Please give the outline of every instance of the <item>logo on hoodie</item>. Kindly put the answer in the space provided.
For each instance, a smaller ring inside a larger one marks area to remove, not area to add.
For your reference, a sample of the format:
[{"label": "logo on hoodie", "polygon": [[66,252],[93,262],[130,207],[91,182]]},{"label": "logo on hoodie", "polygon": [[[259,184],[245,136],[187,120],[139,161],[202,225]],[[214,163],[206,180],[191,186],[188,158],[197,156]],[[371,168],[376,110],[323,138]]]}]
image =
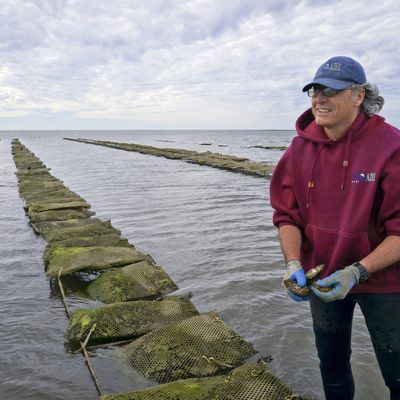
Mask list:
[{"label": "logo on hoodie", "polygon": [[352,173],[352,183],[368,183],[375,182],[376,177],[376,173],[374,172],[368,172],[370,173],[364,172],[354,172],[356,173]]}]

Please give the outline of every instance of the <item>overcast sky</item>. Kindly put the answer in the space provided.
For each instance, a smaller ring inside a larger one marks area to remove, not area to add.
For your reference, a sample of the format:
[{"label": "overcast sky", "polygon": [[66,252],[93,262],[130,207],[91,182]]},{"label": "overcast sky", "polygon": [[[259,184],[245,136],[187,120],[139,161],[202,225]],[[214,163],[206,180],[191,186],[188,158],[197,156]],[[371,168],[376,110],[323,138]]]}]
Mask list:
[{"label": "overcast sky", "polygon": [[381,113],[393,125],[400,126],[400,95],[399,91],[400,59],[399,41],[400,27],[399,0],[362,1],[346,0],[325,1],[312,0],[0,0],[0,130],[21,129],[292,129],[298,115],[309,106],[309,99],[301,91],[303,85],[311,80],[317,67],[333,55],[348,55],[363,63],[369,81],[377,85],[386,101]]}]

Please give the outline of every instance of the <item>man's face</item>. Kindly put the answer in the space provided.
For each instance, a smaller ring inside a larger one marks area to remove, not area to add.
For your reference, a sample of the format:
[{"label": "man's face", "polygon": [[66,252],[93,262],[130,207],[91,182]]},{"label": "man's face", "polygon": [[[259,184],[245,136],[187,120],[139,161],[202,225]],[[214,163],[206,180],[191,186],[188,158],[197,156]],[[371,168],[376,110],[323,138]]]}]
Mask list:
[{"label": "man's face", "polygon": [[346,130],[350,126],[357,116],[359,111],[360,106],[364,97],[364,92],[362,89],[358,94],[354,95],[352,90],[347,89],[337,93],[336,95],[329,97],[325,95],[320,90],[315,97],[312,97],[312,110],[316,123],[326,129],[335,130]]}]

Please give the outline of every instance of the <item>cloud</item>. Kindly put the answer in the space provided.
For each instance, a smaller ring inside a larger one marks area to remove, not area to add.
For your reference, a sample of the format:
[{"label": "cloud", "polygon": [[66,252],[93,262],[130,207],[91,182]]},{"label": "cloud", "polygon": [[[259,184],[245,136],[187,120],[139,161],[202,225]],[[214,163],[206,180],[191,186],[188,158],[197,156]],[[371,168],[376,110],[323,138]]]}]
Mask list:
[{"label": "cloud", "polygon": [[333,4],[316,0],[290,1],[233,0],[225,3],[212,0],[115,0],[111,3],[107,0],[3,0],[0,16],[0,55],[2,62],[0,69],[0,115],[9,115],[8,125],[19,127],[18,115],[25,115],[24,124],[33,114],[35,123],[40,129],[40,116],[45,119],[60,112],[70,116],[70,125],[79,128],[80,121],[91,119],[93,128],[102,127],[104,119],[120,127],[123,120],[127,129],[160,127],[201,128],[291,128],[297,115],[308,106],[308,100],[301,92],[301,87],[312,78],[317,67],[333,54],[351,55],[365,66],[369,80],[377,83],[386,99],[384,110],[395,124],[400,123],[396,111],[400,103],[396,92],[400,63],[395,41],[399,26],[399,6],[396,0],[386,0],[367,6],[348,0],[337,1]]}]

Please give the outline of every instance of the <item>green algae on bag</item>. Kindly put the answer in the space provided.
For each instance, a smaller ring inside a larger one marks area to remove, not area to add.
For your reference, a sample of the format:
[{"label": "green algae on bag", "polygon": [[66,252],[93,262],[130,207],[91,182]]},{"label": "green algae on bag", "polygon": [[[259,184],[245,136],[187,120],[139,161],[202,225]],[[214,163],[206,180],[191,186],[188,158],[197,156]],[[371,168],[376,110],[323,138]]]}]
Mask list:
[{"label": "green algae on bag", "polygon": [[50,191],[43,192],[29,193],[25,193],[24,196],[25,203],[26,203],[28,207],[31,203],[44,203],[53,202],[62,203],[74,201],[84,201],[82,198],[74,193],[67,190],[58,189]]},{"label": "green algae on bag", "polygon": [[31,153],[29,154],[24,155],[13,152],[15,163],[18,169],[29,169],[42,168],[47,166]]},{"label": "green algae on bag", "polygon": [[107,303],[122,302],[143,299],[150,299],[159,297],[178,288],[163,268],[145,260],[145,261],[126,266],[112,271],[102,273],[98,278],[88,285],[85,292],[92,298]]},{"label": "green algae on bag", "polygon": [[72,314],[66,336],[66,339],[71,348],[79,347],[79,341],[84,342],[92,326],[96,325],[90,336],[88,343],[90,345],[115,342],[121,340],[136,338],[156,329],[158,329],[164,326],[198,314],[198,312],[189,299],[182,297],[171,297],[160,300],[143,300],[117,303],[94,309],[78,309]]},{"label": "green algae on bag", "polygon": [[[62,185],[63,183],[60,179],[55,177],[51,175],[46,175],[40,178],[33,176],[20,177],[19,181],[20,185],[20,189],[24,190],[24,188],[29,189],[40,189],[44,188],[50,184],[55,184],[57,183]],[[60,185],[60,189],[62,188]]]},{"label": "green algae on bag", "polygon": [[23,178],[27,176],[50,175],[49,174],[49,169],[44,166],[42,166],[38,168],[32,168],[18,169],[18,171],[16,173],[17,176]]},{"label": "green algae on bag", "polygon": [[292,390],[268,369],[263,361],[259,361],[254,364],[246,364],[231,371],[227,378],[223,383],[216,385],[206,400],[258,400],[264,399],[273,400],[308,400],[298,395],[293,394]]},{"label": "green algae on bag", "polygon": [[54,230],[79,227],[94,225],[101,225],[105,224],[111,228],[111,221],[104,221],[97,218],[88,218],[86,219],[72,219],[65,221],[48,221],[36,223],[32,223],[33,228],[39,233],[43,235]]},{"label": "green algae on bag", "polygon": [[99,397],[99,400],[206,400],[210,399],[209,394],[216,385],[223,383],[226,378],[226,375],[206,378],[193,378],[176,381],[139,391],[114,394],[105,394]]},{"label": "green algae on bag", "polygon": [[[62,187],[56,188],[55,189],[49,188],[45,188],[39,189],[40,188],[35,188],[40,190],[29,190],[31,191],[25,193],[24,198],[26,199],[30,199],[43,196],[46,196],[46,198],[53,197],[67,197],[74,196],[78,199],[83,200],[80,196],[63,185]],[[40,184],[40,180],[38,183]]]},{"label": "green algae on bag", "polygon": [[47,274],[53,276],[69,274],[79,271],[95,271],[109,269],[139,262],[144,260],[149,261],[150,257],[145,254],[140,252],[133,248],[119,247],[54,247],[46,269]]},{"label": "green algae on bag", "polygon": [[53,202],[52,201],[46,202],[32,202],[27,208],[27,212],[39,212],[52,210],[65,209],[88,208],[90,208],[90,205],[84,201],[74,201],[68,200],[64,202],[60,200]]},{"label": "green algae on bag", "polygon": [[108,234],[112,233],[120,235],[121,233],[120,231],[112,227],[109,221],[102,222],[94,224],[86,225],[81,225],[56,229],[42,233],[43,238],[47,241],[51,243],[73,238],[86,237],[99,236]]},{"label": "green algae on bag", "polygon": [[293,394],[291,389],[287,386],[268,369],[262,361],[258,362],[244,365],[234,369],[227,375],[205,378],[192,378],[180,380],[139,391],[125,393],[111,394],[107,394],[100,396],[99,400],[307,400],[300,396]]},{"label": "green algae on bag", "polygon": [[[86,237],[81,237],[71,238],[60,241],[55,242],[47,245],[44,253],[44,257],[45,265],[48,265],[50,258],[52,258],[54,252],[57,252],[57,248],[62,247],[122,247],[135,248],[135,245],[130,244],[128,240],[115,233],[111,233],[98,236]],[[150,260],[152,258],[149,256]]]},{"label": "green algae on bag", "polygon": [[139,371],[145,376],[158,382],[163,383],[175,380],[196,377],[202,377],[220,374],[239,365],[246,359],[257,353],[252,345],[236,333],[214,312],[209,312],[201,315],[192,317],[149,333],[122,348],[122,351],[126,356],[130,365]]},{"label": "green algae on bag", "polygon": [[52,179],[48,178],[45,180],[41,180],[40,182],[34,181],[19,181],[19,192],[21,197],[25,198],[25,196],[32,196],[51,192],[63,189],[64,187],[63,183],[54,178]]},{"label": "green algae on bag", "polygon": [[96,214],[92,211],[91,211],[86,208],[78,208],[76,209],[65,209],[48,211],[38,212],[28,212],[27,214],[29,218],[31,223],[34,223],[50,221],[63,221],[73,219],[86,219]]},{"label": "green algae on bag", "polygon": [[44,183],[40,181],[40,185],[35,185],[31,187],[25,187],[23,188],[19,187],[19,193],[20,197],[24,199],[26,203],[32,200],[32,201],[39,197],[49,195],[58,191],[62,190],[64,187],[62,183],[52,181],[48,181],[46,185],[42,184]]}]

